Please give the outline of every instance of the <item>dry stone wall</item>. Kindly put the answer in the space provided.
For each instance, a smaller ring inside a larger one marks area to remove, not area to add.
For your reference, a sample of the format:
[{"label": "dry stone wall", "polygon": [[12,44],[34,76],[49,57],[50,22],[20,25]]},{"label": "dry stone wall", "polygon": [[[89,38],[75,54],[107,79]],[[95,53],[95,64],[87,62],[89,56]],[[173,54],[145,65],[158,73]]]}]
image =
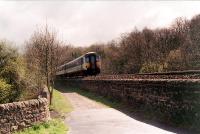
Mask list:
[{"label": "dry stone wall", "polygon": [[83,81],[82,88],[99,94],[105,96],[110,97],[113,99],[127,103],[134,106],[134,108],[138,108],[138,110],[142,110],[143,112],[153,116],[161,121],[174,124],[192,129],[200,129],[200,80],[105,80],[95,81],[90,80],[88,81]]},{"label": "dry stone wall", "polygon": [[40,99],[35,99],[26,101],[3,104],[0,104],[0,134],[8,134],[14,131],[22,129],[30,126],[37,122],[41,122],[46,121],[49,119],[49,113],[48,102],[46,98],[38,98]]},{"label": "dry stone wall", "polygon": [[135,110],[141,111],[145,114],[147,114],[163,122],[174,124],[178,126],[192,129],[200,132],[200,79],[130,79],[128,80],[124,79],[118,80],[120,79],[108,79],[106,80],[102,79],[96,80],[98,79],[84,79],[82,80],[64,80],[67,85],[75,86],[79,85],[82,89],[90,91],[98,94],[104,96],[123,102],[129,105],[130,109],[134,107]]}]

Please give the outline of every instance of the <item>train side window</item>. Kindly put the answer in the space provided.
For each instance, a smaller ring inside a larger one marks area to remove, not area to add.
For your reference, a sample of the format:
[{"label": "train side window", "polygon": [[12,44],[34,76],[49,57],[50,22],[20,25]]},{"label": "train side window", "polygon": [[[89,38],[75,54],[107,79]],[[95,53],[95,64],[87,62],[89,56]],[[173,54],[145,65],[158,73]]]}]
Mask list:
[{"label": "train side window", "polygon": [[74,63],[73,61],[72,64],[71,62],[69,68],[72,68]]},{"label": "train side window", "polygon": [[81,63],[81,59],[79,59],[78,58],[77,65],[80,65]]},{"label": "train side window", "polygon": [[96,61],[100,61],[100,56],[96,56]]},{"label": "train side window", "polygon": [[76,66],[76,62],[75,61],[71,64],[71,68],[72,67]]},{"label": "train side window", "polygon": [[79,65],[82,64],[82,58],[80,58],[79,61]]}]

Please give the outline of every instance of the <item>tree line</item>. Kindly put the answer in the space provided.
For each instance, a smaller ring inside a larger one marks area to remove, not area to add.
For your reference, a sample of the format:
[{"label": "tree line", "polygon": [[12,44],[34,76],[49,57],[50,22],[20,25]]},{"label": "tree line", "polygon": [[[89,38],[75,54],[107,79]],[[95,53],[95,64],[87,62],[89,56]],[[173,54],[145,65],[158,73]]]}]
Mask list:
[{"label": "tree line", "polygon": [[67,44],[59,40],[55,31],[47,25],[44,27],[35,30],[30,39],[25,42],[25,50],[22,54],[18,52],[16,48],[11,47],[7,41],[0,41],[0,103],[10,102],[34,97],[39,91],[43,85],[47,85],[50,94],[52,97],[54,84],[56,69],[60,64],[66,63],[90,51],[96,51],[101,57],[102,65],[101,74],[128,74],[148,72],[163,72],[179,70],[197,70],[200,66],[200,15],[196,15],[190,21],[182,18],[177,18],[170,27],[157,29],[144,28],[143,30],[138,30],[136,27],[132,32],[123,34],[118,38],[105,43],[99,43],[99,42],[92,44],[88,47],[75,47],[72,45]]},{"label": "tree line", "polygon": [[199,69],[200,65],[200,15],[198,15],[189,20],[187,20],[182,18],[178,18],[173,22],[171,26],[167,28],[153,29],[145,28],[140,31],[136,29],[129,33],[122,34],[118,39],[105,43],[97,43],[93,44],[88,47],[83,47],[63,46],[64,53],[62,56],[61,63],[69,61],[89,51],[96,51],[101,56],[102,62],[102,74],[122,74],[126,73],[128,74],[150,72],[162,72],[182,70],[195,70]]}]

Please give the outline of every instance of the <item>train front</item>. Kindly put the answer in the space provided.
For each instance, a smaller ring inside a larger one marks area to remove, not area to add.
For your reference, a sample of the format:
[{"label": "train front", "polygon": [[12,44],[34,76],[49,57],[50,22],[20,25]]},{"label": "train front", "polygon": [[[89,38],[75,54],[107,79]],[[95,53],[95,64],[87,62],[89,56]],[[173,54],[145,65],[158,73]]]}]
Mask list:
[{"label": "train front", "polygon": [[101,66],[101,62],[100,57],[97,53],[93,52],[88,52],[90,53],[85,54],[85,62],[86,74],[89,75],[96,75],[100,73]]}]

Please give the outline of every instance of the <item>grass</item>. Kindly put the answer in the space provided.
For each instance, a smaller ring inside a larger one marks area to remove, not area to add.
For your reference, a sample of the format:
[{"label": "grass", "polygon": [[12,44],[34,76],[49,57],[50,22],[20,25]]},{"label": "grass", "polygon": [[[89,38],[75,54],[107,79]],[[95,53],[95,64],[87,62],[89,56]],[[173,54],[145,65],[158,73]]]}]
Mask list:
[{"label": "grass", "polygon": [[53,101],[51,107],[50,105],[50,110],[56,110],[54,111],[61,113],[59,114],[63,115],[72,111],[73,109],[73,108],[70,103],[61,93],[61,92],[55,89],[53,93]]},{"label": "grass", "polygon": [[68,128],[69,127],[65,126],[64,122],[60,119],[53,119],[49,121],[44,123],[36,124],[29,128],[27,128],[22,131],[20,131],[13,134],[66,134],[67,130],[68,132]]}]

